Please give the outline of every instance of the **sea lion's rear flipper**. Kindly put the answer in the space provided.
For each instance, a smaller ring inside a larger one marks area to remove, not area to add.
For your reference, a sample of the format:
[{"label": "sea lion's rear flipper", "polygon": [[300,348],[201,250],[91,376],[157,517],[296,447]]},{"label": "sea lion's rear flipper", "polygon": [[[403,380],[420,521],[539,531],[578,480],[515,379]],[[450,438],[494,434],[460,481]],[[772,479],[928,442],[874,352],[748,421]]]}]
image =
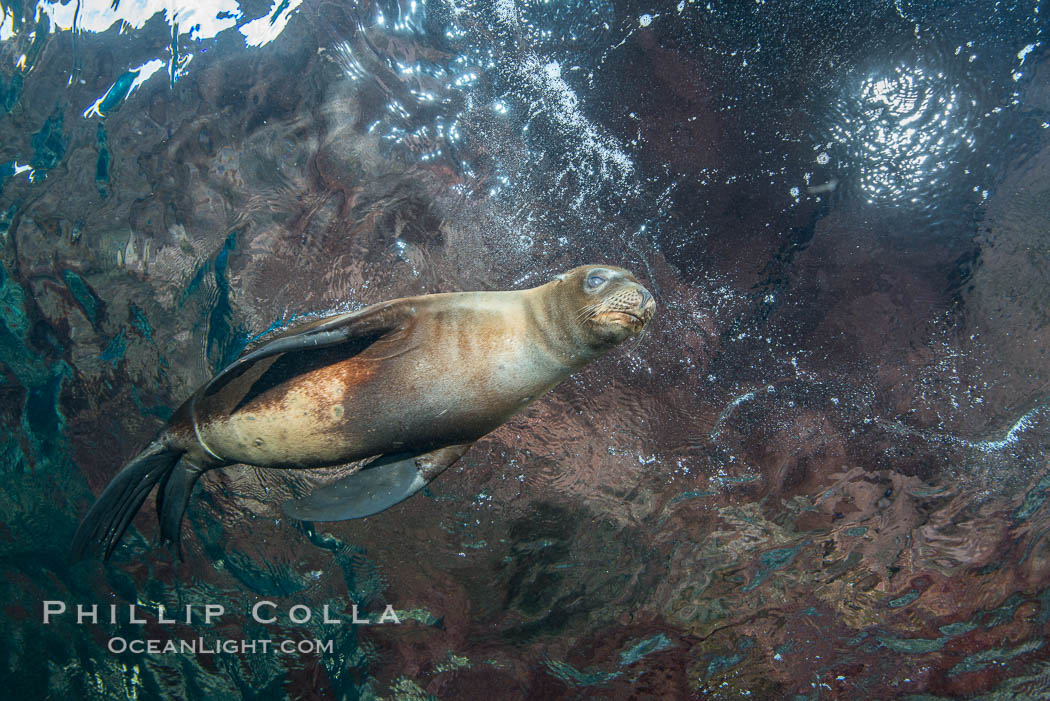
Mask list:
[{"label": "sea lion's rear flipper", "polygon": [[335,482],[315,490],[305,497],[288,501],[281,506],[285,514],[298,520],[311,521],[338,521],[368,517],[386,510],[415,494],[461,457],[472,444],[468,443],[444,448],[418,456],[401,453],[382,456],[362,469]]},{"label": "sea lion's rear flipper", "polygon": [[181,524],[195,484],[203,473],[202,469],[183,461],[167,474],[160,486],[156,500],[156,507],[160,529],[160,538],[162,542],[172,544],[177,557],[182,560],[181,537]]},{"label": "sea lion's rear flipper", "polygon": [[415,313],[417,301],[402,299],[370,306],[358,311],[310,321],[285,331],[250,351],[243,354],[211,379],[205,386],[201,394],[205,396],[213,393],[230,380],[240,375],[259,360],[290,352],[323,348],[346,343],[355,346],[347,352],[347,357],[358,354],[381,339],[407,327]]},{"label": "sea lion's rear flipper", "polygon": [[101,548],[104,560],[108,560],[143,502],[156,484],[164,482],[175,468],[184,452],[181,448],[174,447],[163,437],[159,437],[128,463],[121,470],[110,482],[80,523],[73,540],[71,554],[73,561],[81,560],[92,550]]}]

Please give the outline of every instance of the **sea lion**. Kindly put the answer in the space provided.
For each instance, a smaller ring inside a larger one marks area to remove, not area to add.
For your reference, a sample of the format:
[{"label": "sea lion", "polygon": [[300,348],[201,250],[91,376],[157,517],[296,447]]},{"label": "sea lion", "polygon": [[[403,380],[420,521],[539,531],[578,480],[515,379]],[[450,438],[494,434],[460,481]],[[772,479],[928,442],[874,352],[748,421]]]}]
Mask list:
[{"label": "sea lion", "polygon": [[161,539],[179,548],[181,523],[193,486],[204,471],[240,463],[273,468],[315,468],[371,459],[364,467],[283,507],[286,514],[299,520],[328,521],[367,517],[386,509],[413,495],[461,457],[474,442],[503,423],[579,369],[645,329],[655,312],[654,298],[629,271],[614,266],[591,265],[574,268],[543,285],[527,290],[430,294],[393,300],[352,312],[311,321],[268,340],[244,354],[195,392],[174,414],[156,438],[112,479],[80,524],[71,547],[75,560],[100,545],[107,560],[150,491],[159,484],[156,502]]}]

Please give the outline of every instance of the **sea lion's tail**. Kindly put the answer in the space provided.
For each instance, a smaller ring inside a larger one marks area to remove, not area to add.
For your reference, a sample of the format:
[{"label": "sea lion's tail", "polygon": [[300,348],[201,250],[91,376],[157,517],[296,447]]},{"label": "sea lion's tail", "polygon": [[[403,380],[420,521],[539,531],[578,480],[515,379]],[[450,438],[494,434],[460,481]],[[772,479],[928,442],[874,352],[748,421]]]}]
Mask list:
[{"label": "sea lion's tail", "polygon": [[[104,560],[108,560],[144,501],[154,486],[163,481],[165,487],[172,481],[168,479],[184,453],[183,449],[169,445],[162,435],[124,466],[103,491],[82,521],[73,539],[71,553],[72,561],[80,561],[91,550],[101,547]],[[180,522],[182,513],[181,508],[177,516]]]}]

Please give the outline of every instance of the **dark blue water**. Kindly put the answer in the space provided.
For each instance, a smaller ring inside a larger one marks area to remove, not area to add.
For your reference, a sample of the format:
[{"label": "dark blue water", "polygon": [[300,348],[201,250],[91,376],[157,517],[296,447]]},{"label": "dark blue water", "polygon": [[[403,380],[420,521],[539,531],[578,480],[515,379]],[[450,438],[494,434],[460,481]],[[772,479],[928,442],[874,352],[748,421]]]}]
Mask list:
[{"label": "dark blue water", "polygon": [[[1050,630],[1050,423],[1050,83],[1042,3],[1024,2],[428,2],[71,2],[4,2],[0,39],[0,513],[0,673],[10,698],[552,698],[1047,698]],[[627,266],[653,291],[660,309],[646,338],[595,363],[483,440],[419,496],[365,521],[306,524],[285,519],[279,504],[341,474],[344,467],[295,472],[235,466],[203,477],[183,523],[184,561],[157,543],[152,497],[110,562],[68,560],[73,531],[97,494],[193,391],[263,335],[309,316],[430,292],[528,288],[590,261]],[[99,620],[77,620],[77,606],[98,606]],[[402,623],[377,623],[389,605]]]}]

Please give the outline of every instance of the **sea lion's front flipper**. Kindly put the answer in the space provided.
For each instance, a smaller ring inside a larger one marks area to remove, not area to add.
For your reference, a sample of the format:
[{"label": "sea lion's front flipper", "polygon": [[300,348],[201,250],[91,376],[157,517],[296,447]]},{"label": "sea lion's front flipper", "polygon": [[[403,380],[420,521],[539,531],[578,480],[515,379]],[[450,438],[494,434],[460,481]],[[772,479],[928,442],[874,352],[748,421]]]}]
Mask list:
[{"label": "sea lion's front flipper", "polygon": [[397,504],[423,488],[427,482],[420,474],[411,456],[392,463],[360,470],[331,484],[318,488],[305,497],[286,502],[281,506],[285,514],[295,519],[307,521],[338,521],[371,516]]},{"label": "sea lion's front flipper", "polygon": [[352,343],[357,347],[346,355],[356,355],[386,336],[406,327],[415,313],[415,302],[403,299],[378,304],[353,312],[310,321],[282,332],[256,348],[243,354],[211,379],[204,388],[202,395],[212,394],[228,381],[240,375],[248,368],[260,360],[285,353],[329,347],[340,343]]},{"label": "sea lion's front flipper", "polygon": [[333,483],[320,488],[305,497],[288,501],[281,506],[285,514],[295,519],[307,521],[336,521],[363,518],[382,512],[415,494],[461,457],[472,444],[462,444],[415,456],[402,453],[382,456],[364,468]]}]

